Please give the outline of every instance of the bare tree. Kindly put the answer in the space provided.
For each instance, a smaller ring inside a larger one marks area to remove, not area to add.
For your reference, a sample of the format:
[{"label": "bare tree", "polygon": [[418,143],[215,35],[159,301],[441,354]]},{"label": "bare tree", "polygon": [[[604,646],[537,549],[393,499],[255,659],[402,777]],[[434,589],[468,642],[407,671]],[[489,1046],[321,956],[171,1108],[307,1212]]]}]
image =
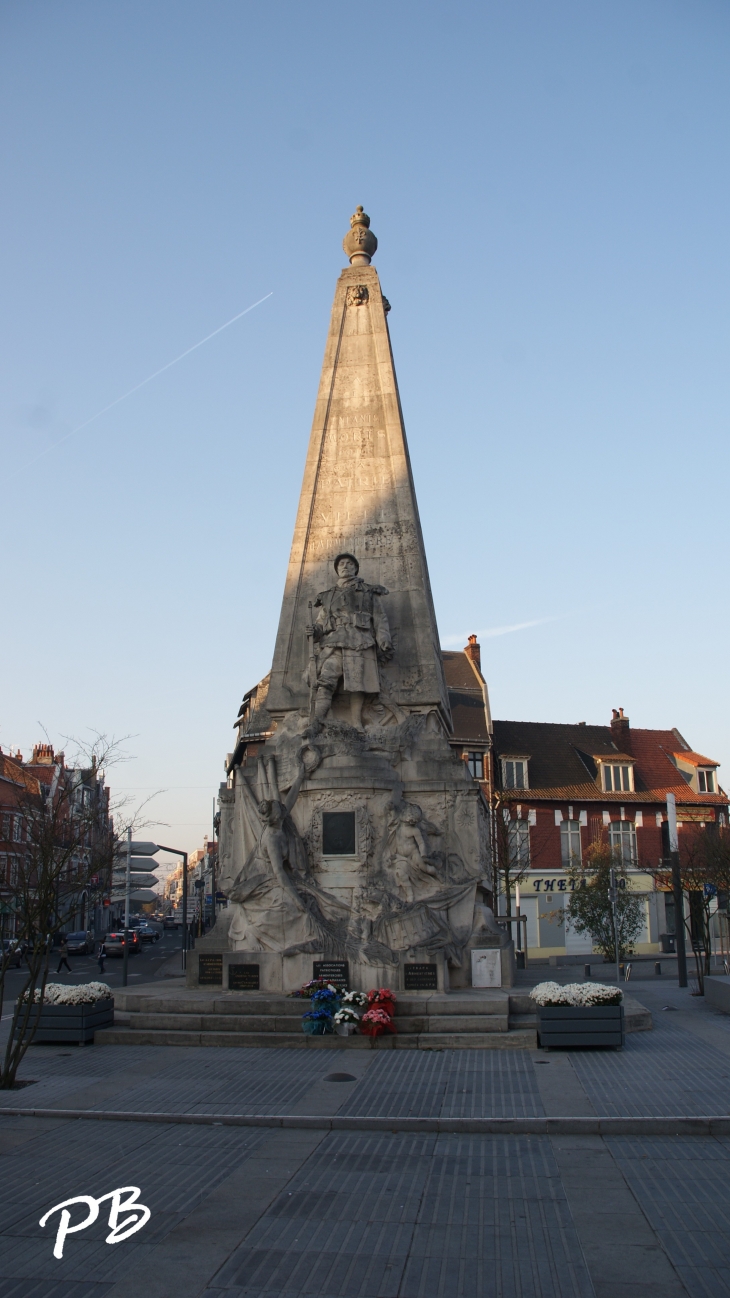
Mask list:
[{"label": "bare tree", "polygon": [[[688,833],[680,845],[679,860],[682,891],[689,896],[689,907],[684,913],[684,927],[693,952],[700,993],[704,993],[704,978],[710,974],[712,953],[711,922],[715,900],[730,893],[730,828],[712,826]],[[672,873],[663,862],[653,873],[658,887],[668,892],[672,889]]]},{"label": "bare tree", "polygon": [[536,859],[541,855],[542,848],[529,833],[529,821],[511,819],[512,803],[509,790],[494,789],[490,798],[491,813],[491,830],[490,834],[493,876],[501,884],[505,898],[506,915],[512,916],[512,890],[529,876]]},{"label": "bare tree", "polygon": [[[16,803],[22,830],[7,886],[16,917],[16,936],[26,952],[27,976],[14,1008],[8,1043],[0,1069],[0,1089],[13,1088],[20,1062],[34,1037],[48,977],[53,938],[78,911],[83,898],[92,888],[109,892],[117,836],[103,776],[112,762],[121,758],[119,743],[98,735],[90,746],[80,747],[67,767],[62,758],[49,766],[47,783],[23,767]],[[4,950],[0,970],[0,1014],[3,1006],[10,952]]]}]

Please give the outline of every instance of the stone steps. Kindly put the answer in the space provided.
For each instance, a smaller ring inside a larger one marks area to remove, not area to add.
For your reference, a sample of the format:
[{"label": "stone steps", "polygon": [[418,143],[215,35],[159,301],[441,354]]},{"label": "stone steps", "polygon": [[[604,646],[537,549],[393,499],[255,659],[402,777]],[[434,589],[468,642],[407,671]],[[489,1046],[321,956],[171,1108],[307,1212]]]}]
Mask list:
[{"label": "stone steps", "polygon": [[139,989],[115,994],[115,1027],[98,1031],[96,1044],[120,1044],[271,1047],[282,1046],[313,1049],[358,1049],[535,1048],[536,1038],[534,1024],[520,1024],[517,1030],[510,1030],[509,1016],[511,1001],[508,992],[487,990],[421,995],[402,995],[397,1002],[395,1020],[396,1033],[372,1039],[361,1035],[312,1037],[302,1032],[301,1017],[308,1007],[308,1002],[279,995],[194,990],[181,987],[170,991]]},{"label": "stone steps", "polygon": [[[394,1020],[396,1033],[373,1039],[361,1035],[312,1037],[302,1032],[301,1019],[308,1002],[278,995],[180,989],[137,989],[115,993],[115,1026],[96,1032],[96,1044],[273,1047],[320,1049],[487,1049],[536,1048],[537,1015],[528,994],[521,991],[473,990],[444,994],[400,996]],[[627,1032],[651,1028],[651,1015],[633,997],[625,996],[625,1020]]]},{"label": "stone steps", "polygon": [[[115,1016],[115,1026],[148,1032],[167,1031],[215,1032],[220,1034],[249,1033],[302,1034],[300,1017],[279,1017],[275,1016],[159,1013],[140,1012],[135,1014],[121,1013]],[[398,1033],[408,1035],[430,1033],[503,1033],[508,1031],[508,1016],[504,1015],[436,1015],[415,1017],[397,1016],[395,1022]]]},{"label": "stone steps", "polygon": [[536,1033],[534,1029],[496,1032],[441,1032],[389,1034],[374,1039],[359,1035],[347,1037],[333,1036],[307,1036],[299,1028],[298,1032],[238,1032],[157,1029],[116,1026],[96,1032],[95,1043],[99,1045],[137,1045],[282,1048],[351,1050],[356,1049],[532,1049],[536,1048]]}]

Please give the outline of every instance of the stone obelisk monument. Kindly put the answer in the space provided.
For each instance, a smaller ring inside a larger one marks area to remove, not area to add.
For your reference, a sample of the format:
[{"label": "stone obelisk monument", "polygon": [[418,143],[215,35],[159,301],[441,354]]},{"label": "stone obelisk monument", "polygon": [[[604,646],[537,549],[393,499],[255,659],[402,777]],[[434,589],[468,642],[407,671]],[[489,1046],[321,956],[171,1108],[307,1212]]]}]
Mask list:
[{"label": "stone obelisk monument", "polygon": [[[223,986],[245,986],[248,968],[262,991],[290,991],[312,977],[316,968],[346,965],[349,984],[362,990],[376,985],[443,990],[471,985],[470,949],[494,931],[480,889],[491,890],[487,808],[479,787],[449,745],[451,721],[428,573],[387,322],[389,307],[371,260],[378,244],[361,206],[342,245],[350,261],[337,283],[270,675],[246,695],[237,720],[238,739],[221,792],[219,884],[230,904],[200,948],[224,951]],[[197,956],[188,979],[197,980]]]}]

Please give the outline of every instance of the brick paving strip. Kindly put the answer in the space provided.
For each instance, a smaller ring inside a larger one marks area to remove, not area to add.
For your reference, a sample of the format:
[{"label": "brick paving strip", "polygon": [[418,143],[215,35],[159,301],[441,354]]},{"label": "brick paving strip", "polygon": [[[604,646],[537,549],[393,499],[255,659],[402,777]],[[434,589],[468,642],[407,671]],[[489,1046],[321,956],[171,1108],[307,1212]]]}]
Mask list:
[{"label": "brick paving strip", "polygon": [[451,1134],[615,1136],[623,1135],[676,1136],[730,1136],[730,1116],[658,1116],[602,1117],[597,1115],[493,1118],[462,1118],[365,1116],[279,1115],[171,1112],[12,1107],[0,1107],[0,1117],[23,1117],[204,1126],[221,1126],[332,1131],[394,1132],[409,1133],[425,1132]]}]

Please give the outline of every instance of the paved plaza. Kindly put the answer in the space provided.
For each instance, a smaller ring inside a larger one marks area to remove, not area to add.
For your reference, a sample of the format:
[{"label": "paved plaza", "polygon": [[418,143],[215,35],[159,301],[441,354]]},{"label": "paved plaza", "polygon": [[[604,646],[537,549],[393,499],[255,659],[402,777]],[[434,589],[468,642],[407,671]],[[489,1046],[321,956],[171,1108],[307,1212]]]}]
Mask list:
[{"label": "paved plaza", "polygon": [[[31,1047],[20,1074],[35,1083],[0,1097],[6,1107],[166,1114],[347,1116],[354,1129],[331,1131],[1,1115],[0,1298],[127,1298],[136,1294],[248,1298],[466,1298],[481,1294],[506,1298],[627,1298],[730,1295],[730,1212],[727,1206],[730,1138],[688,1135],[592,1136],[407,1132],[397,1122],[411,1117],[699,1116],[728,1114],[730,1020],[669,983],[641,988],[640,997],[653,1013],[654,1031],[629,1035],[623,1053],[462,1050],[372,1052],[132,1047]],[[105,1213],[88,1230],[67,1236],[62,1260],[52,1256],[56,1225],[38,1226],[48,1208],[78,1194],[98,1196],[128,1185],[138,1186],[152,1216],[143,1230],[110,1248]],[[394,1129],[357,1130],[357,1121],[386,1117]],[[353,1080],[326,1080],[334,1072],[347,1072]]]}]

